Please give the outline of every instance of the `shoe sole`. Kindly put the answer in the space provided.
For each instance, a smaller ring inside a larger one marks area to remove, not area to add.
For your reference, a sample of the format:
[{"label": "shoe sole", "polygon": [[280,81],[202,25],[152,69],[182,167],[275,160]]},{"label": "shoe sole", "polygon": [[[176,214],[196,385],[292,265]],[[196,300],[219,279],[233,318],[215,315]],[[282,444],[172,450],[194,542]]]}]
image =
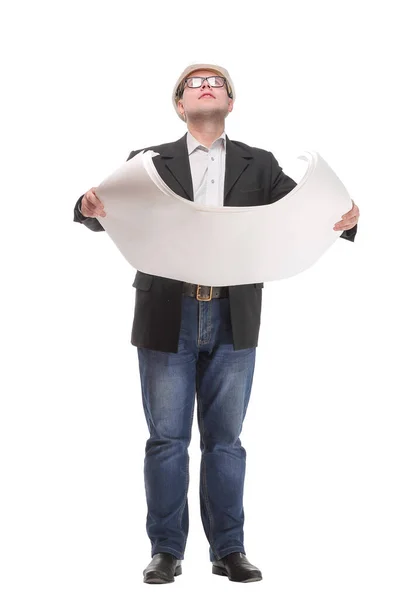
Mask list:
[{"label": "shoe sole", "polygon": [[[154,584],[158,584],[169,583],[174,582],[174,578],[170,579],[168,579],[160,574],[158,574],[155,572],[151,574],[144,578],[144,583]],[[178,565],[175,570],[174,576],[178,576],[182,574],[182,567]]]},{"label": "shoe sole", "polygon": [[230,581],[247,583],[245,582],[254,582],[262,580],[262,576],[256,576],[247,578],[249,579],[241,580],[231,579],[225,569],[222,568],[217,566],[213,566],[212,569],[212,573],[217,575],[229,577],[228,578]]}]

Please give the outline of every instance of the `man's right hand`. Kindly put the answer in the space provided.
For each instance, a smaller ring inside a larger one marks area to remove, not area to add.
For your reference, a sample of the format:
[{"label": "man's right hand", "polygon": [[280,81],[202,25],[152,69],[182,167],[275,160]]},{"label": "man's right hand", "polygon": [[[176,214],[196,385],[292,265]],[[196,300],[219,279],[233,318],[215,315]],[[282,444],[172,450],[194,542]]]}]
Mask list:
[{"label": "man's right hand", "polygon": [[87,191],[82,198],[80,212],[86,217],[95,217],[99,216],[103,217],[107,216],[104,210],[104,205],[96,195],[95,193],[96,187],[94,187]]}]

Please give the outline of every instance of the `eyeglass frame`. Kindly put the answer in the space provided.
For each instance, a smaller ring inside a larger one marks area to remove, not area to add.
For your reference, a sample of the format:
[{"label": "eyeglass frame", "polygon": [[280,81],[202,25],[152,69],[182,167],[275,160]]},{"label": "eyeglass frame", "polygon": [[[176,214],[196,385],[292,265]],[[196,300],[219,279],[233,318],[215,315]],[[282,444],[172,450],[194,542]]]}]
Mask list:
[{"label": "eyeglass frame", "polygon": [[227,92],[229,98],[234,98],[228,82],[226,78],[221,75],[216,74],[214,75],[205,77],[203,76],[186,77],[181,83],[178,87],[176,91],[175,97],[179,99],[182,97],[184,89],[185,89],[186,85],[185,85],[189,79],[198,78],[202,79],[201,85],[197,88],[189,88],[192,89],[197,89],[201,88],[205,81],[212,77],[220,77],[225,83],[221,86],[212,86],[209,83],[210,87],[222,87],[226,86]]}]

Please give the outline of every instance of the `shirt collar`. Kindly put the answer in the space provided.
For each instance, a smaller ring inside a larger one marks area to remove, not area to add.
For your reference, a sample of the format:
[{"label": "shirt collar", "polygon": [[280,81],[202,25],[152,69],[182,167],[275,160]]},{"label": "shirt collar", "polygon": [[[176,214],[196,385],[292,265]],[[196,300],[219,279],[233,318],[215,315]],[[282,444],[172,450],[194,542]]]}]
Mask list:
[{"label": "shirt collar", "polygon": [[[203,145],[188,131],[187,134],[187,141],[188,153],[189,155],[195,150],[199,147],[202,148],[206,149],[208,152],[208,148],[207,148]],[[224,145],[226,142],[226,137],[225,130],[213,143],[218,140],[222,139]]]}]

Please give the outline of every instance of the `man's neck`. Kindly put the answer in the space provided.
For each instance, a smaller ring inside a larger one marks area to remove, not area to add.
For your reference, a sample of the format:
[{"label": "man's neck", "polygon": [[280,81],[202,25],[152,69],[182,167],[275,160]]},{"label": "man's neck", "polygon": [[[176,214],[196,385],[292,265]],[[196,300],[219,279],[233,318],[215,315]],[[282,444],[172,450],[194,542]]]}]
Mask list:
[{"label": "man's neck", "polygon": [[195,139],[203,145],[210,149],[213,142],[218,138],[219,138],[224,131],[224,121],[222,122],[210,122],[194,123],[192,122],[187,124],[188,130]]}]

